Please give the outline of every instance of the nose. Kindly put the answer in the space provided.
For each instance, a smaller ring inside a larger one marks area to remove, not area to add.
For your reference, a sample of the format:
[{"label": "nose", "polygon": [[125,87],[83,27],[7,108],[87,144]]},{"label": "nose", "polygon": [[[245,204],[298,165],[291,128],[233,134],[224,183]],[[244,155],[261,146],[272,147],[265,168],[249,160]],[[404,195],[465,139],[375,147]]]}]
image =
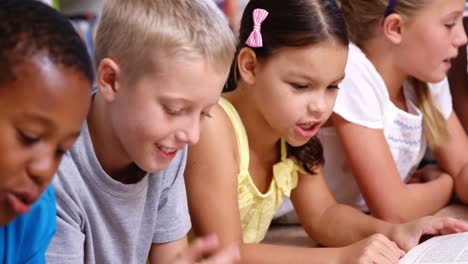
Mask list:
[{"label": "nose", "polygon": [[195,144],[199,141],[200,135],[200,121],[199,117],[197,118],[192,118],[187,122],[186,126],[182,127],[177,134],[178,141],[179,140],[189,145],[193,144]]},{"label": "nose", "polygon": [[464,28],[463,23],[459,26],[459,31],[458,29],[455,37],[454,40],[454,44],[457,48],[458,47],[465,45],[467,42],[467,36]]},{"label": "nose", "polygon": [[51,180],[57,169],[59,163],[57,161],[54,148],[48,147],[43,146],[36,154],[31,160],[28,167],[28,172],[30,176],[37,184],[41,185],[48,184]]},{"label": "nose", "polygon": [[322,92],[322,91],[315,93],[309,98],[308,103],[307,110],[311,113],[313,117],[320,118],[326,111],[328,107],[327,97],[326,95],[326,91]]}]

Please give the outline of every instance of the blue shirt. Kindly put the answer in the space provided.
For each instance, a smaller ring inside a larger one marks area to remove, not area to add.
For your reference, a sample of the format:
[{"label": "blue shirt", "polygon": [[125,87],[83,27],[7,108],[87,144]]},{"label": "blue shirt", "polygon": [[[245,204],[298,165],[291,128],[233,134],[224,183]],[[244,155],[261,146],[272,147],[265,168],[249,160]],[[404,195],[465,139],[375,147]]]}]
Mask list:
[{"label": "blue shirt", "polygon": [[45,263],[45,252],[56,230],[56,212],[54,191],[51,184],[32,207],[28,213],[21,215],[16,218],[6,226],[0,227],[0,264],[21,264],[26,263],[30,264]]}]

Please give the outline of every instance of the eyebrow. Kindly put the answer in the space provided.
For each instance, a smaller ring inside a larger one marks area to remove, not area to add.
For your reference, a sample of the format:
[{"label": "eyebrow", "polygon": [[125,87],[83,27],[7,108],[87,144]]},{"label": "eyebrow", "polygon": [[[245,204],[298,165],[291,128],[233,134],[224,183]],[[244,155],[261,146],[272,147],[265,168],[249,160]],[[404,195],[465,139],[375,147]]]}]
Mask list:
[{"label": "eyebrow", "polygon": [[[30,120],[31,121],[43,124],[44,125],[51,129],[55,129],[57,128],[55,124],[50,120],[46,118],[35,114],[27,113],[23,116],[26,118]],[[78,138],[81,133],[81,125],[80,128],[78,131],[74,132],[68,136],[66,137],[71,138]]]},{"label": "eyebrow", "polygon": [[451,18],[452,17],[454,16],[455,17],[463,16],[464,11],[458,10],[454,10],[456,11],[453,11],[446,16],[447,17]]},{"label": "eyebrow", "polygon": [[[197,102],[192,100],[180,97],[175,96],[171,96],[164,95],[159,97],[159,99],[163,101],[171,101],[176,103],[180,103],[186,105],[193,105],[197,104]],[[211,104],[207,106],[212,106],[217,104],[218,101],[210,103]]]},{"label": "eyebrow", "polygon": [[49,127],[54,127],[54,123],[48,119],[44,117],[35,114],[27,113],[23,116],[29,120],[39,123],[43,124]]},{"label": "eyebrow", "polygon": [[343,76],[339,78],[333,82],[331,83],[337,83],[341,82],[345,79],[346,75],[341,75]]},{"label": "eyebrow", "polygon": [[184,103],[192,103],[192,101],[188,99],[176,96],[170,96],[165,95],[158,97],[162,100],[172,101]]},{"label": "eyebrow", "polygon": [[[308,76],[302,74],[298,74],[290,73],[290,76],[293,76],[301,78],[308,80],[313,84],[317,82],[316,80]],[[343,81],[345,78],[345,74],[342,75],[342,76],[331,82],[331,84],[339,83]]]}]

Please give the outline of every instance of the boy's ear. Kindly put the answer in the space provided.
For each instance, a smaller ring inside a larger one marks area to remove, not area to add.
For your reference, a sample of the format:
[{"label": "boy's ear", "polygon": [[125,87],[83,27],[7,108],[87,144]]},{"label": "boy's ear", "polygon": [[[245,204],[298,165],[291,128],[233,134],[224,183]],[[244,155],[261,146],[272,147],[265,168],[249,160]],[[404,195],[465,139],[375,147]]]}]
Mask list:
[{"label": "boy's ear", "polygon": [[119,87],[118,83],[120,72],[120,68],[117,63],[113,60],[108,58],[104,58],[99,64],[97,72],[97,83],[99,91],[105,100],[110,102],[114,100],[118,91],[118,87]]},{"label": "boy's ear", "polygon": [[400,44],[402,40],[402,35],[404,30],[405,24],[404,25],[405,22],[402,16],[398,14],[393,13],[393,14],[388,15],[384,20],[382,24],[384,34],[389,41],[394,44]]},{"label": "boy's ear", "polygon": [[255,52],[251,49],[247,47],[243,47],[240,51],[237,58],[237,63],[239,72],[242,79],[242,80],[248,84],[253,85],[255,82],[256,73],[255,72],[257,65],[257,60]]}]

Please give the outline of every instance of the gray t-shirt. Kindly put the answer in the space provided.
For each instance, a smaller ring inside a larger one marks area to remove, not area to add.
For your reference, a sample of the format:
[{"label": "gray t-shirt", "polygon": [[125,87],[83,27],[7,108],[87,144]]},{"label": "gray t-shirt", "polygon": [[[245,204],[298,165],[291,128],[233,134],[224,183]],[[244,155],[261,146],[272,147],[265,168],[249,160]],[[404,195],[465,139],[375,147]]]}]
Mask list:
[{"label": "gray t-shirt", "polygon": [[95,155],[86,122],[80,136],[71,150],[65,155],[53,182],[56,194],[57,206],[57,231],[47,251],[47,263],[86,263],[111,264],[120,263],[130,264],[137,263],[145,263],[152,243],[162,243],[174,241],[183,238],[191,227],[187,205],[186,194],[183,176],[187,153],[186,147],[179,152],[167,168],[163,172],[147,174],[140,182],[133,184],[123,184],[112,179],[101,167]]}]

